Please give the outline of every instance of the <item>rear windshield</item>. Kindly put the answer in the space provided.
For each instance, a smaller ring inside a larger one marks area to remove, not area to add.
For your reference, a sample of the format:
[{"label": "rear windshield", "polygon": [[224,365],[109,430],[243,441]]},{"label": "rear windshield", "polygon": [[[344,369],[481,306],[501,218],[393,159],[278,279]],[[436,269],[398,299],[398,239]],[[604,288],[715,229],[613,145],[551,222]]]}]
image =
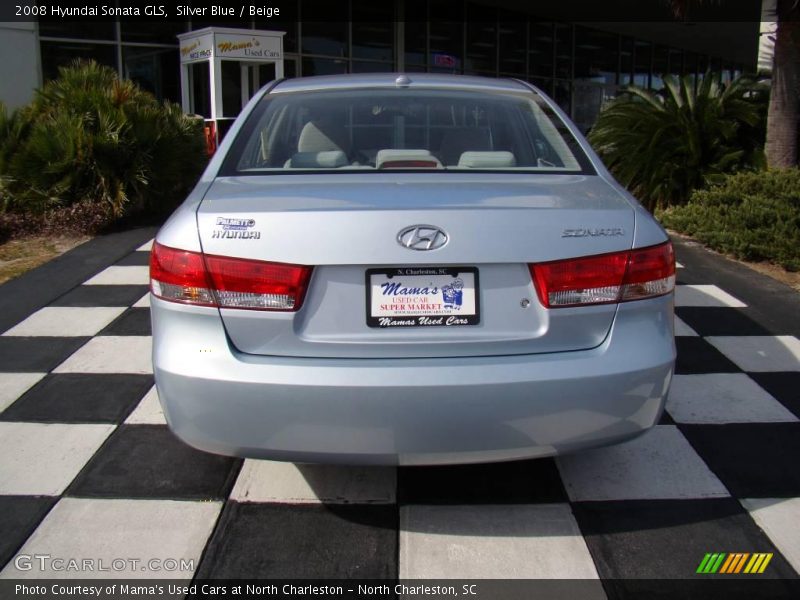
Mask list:
[{"label": "rear windshield", "polygon": [[437,170],[584,173],[590,170],[588,160],[567,128],[538,95],[451,90],[398,88],[389,89],[323,90],[266,95],[250,116],[235,141],[223,167],[223,174],[230,175],[327,171]]}]

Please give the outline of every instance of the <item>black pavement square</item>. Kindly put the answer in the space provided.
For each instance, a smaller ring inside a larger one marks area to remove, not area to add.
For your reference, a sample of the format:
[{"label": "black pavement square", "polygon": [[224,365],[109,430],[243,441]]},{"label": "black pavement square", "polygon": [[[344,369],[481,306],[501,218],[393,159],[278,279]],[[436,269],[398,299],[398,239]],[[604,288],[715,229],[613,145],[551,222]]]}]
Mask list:
[{"label": "black pavement square", "polygon": [[240,468],[241,460],[203,452],[192,448],[175,437],[166,426],[154,425],[122,425],[98,451],[81,472],[67,491],[68,495],[82,497],[193,499],[221,499],[227,497]]},{"label": "black pavement square", "polygon": [[198,569],[197,578],[311,578],[320,579],[371,578],[392,579],[397,577],[397,536],[398,512],[396,506],[343,506],[329,505],[297,506],[270,504],[227,502]]},{"label": "black pavement square", "polygon": [[148,285],[80,285],[63,295],[53,302],[50,306],[83,307],[104,307],[131,306],[144,296],[149,290]]},{"label": "black pavement square", "polygon": [[711,425],[679,425],[681,431],[704,461],[736,498],[764,497],[800,497],[800,470],[797,465],[797,458],[800,454],[800,422],[794,423],[762,423]]},{"label": "black pavement square", "polygon": [[[726,499],[589,502],[572,504],[573,511],[609,598],[669,598],[688,597],[703,598],[712,596],[687,596],[680,591],[692,588],[686,585],[687,580],[726,579],[728,575],[696,574],[697,569],[706,553],[772,552],[774,556],[767,569],[759,578],[774,581],[769,585],[787,595],[798,587],[797,574],[768,538],[735,499]],[[716,597],[759,597],[743,593]]]},{"label": "black pavement square", "polygon": [[12,496],[0,496],[0,569],[12,558],[58,499],[54,497]]},{"label": "black pavement square", "polygon": [[152,375],[118,374],[59,374],[48,375],[29,390],[1,414],[0,419],[10,421],[77,423],[121,423],[136,406],[154,383]]},{"label": "black pavement square", "polygon": [[727,335],[740,336],[752,335],[757,336],[771,335],[771,332],[746,315],[746,309],[738,309],[726,307],[676,307],[675,312],[677,316],[693,329],[701,336],[723,336]]},{"label": "black pavement square", "polygon": [[138,307],[128,309],[102,330],[98,335],[101,336],[147,336],[151,335],[151,330],[150,309],[146,307]]},{"label": "black pavement square", "polygon": [[661,417],[657,425],[674,425],[675,423],[674,419],[669,414],[666,408],[662,413]]},{"label": "black pavement square", "polygon": [[793,372],[777,372],[755,373],[748,373],[748,375],[770,394],[784,405],[787,409],[791,411],[800,419],[800,371]]},{"label": "black pavement square", "polygon": [[60,364],[88,341],[90,337],[26,337],[0,336],[0,372],[48,372]]},{"label": "black pavement square", "polygon": [[149,266],[150,251],[136,251],[129,254],[114,264],[118,266]]},{"label": "black pavement square", "polygon": [[734,372],[741,372],[741,369],[705,340],[699,337],[680,336],[675,338],[677,354],[675,374],[725,373]]},{"label": "black pavement square", "polygon": [[398,471],[398,502],[405,504],[506,504],[567,502],[567,497],[555,462],[551,457],[542,459],[485,464],[419,467],[401,467]]}]

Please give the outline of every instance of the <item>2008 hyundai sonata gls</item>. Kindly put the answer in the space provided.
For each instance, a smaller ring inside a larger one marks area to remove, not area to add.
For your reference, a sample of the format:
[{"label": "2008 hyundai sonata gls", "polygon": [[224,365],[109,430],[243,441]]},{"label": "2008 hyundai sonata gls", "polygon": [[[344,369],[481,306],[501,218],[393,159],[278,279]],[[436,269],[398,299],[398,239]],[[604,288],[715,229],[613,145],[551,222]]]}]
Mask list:
[{"label": "2008 hyundai sonata gls", "polygon": [[648,430],[660,417],[674,366],[673,312],[674,260],[668,237],[647,212],[612,179],[577,130],[550,100],[524,82],[465,77],[384,75],[301,78],[272,84],[249,103],[226,137],[195,190],[159,232],[151,256],[154,368],[159,395],[172,431],[191,445],[215,453],[282,460],[363,464],[428,464],[491,461],[551,455],[624,440]]}]

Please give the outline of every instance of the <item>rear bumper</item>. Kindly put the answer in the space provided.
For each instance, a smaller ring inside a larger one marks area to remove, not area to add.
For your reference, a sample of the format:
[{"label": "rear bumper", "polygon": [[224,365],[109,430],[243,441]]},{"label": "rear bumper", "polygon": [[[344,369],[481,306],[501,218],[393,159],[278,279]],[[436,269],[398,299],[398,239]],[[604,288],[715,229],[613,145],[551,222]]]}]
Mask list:
[{"label": "rear bumper", "polygon": [[493,461],[553,455],[624,440],[643,433],[658,421],[666,398],[675,360],[671,296],[621,305],[608,338],[592,350],[536,355],[423,359],[313,359],[243,355],[230,347],[216,309],[179,306],[152,298],[154,371],[160,398],[170,427],[178,437],[196,448],[221,454],[302,462],[330,462],[352,464],[438,464]]}]

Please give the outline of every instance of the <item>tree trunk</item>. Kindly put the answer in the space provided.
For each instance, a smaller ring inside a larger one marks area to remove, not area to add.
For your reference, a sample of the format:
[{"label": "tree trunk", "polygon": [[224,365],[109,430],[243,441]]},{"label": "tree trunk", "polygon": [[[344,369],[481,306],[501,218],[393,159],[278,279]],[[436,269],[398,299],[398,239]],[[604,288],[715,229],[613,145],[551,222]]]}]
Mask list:
[{"label": "tree trunk", "polygon": [[777,28],[774,49],[771,90],[768,114],[765,151],[768,168],[786,168],[798,166],[798,127],[800,108],[800,28],[797,20],[800,13],[794,0],[778,0],[777,13]]}]

